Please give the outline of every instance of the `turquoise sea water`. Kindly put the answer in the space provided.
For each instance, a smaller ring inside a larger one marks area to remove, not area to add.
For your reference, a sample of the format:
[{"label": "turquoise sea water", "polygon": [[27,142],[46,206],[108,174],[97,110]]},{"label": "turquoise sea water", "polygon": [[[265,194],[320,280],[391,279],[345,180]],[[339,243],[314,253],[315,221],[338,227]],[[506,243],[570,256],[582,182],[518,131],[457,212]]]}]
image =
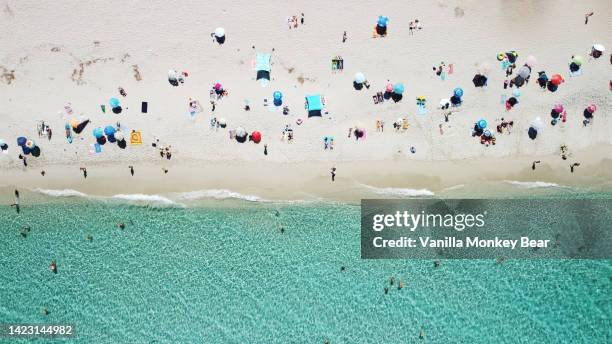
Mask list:
[{"label": "turquoise sea water", "polygon": [[[275,204],[217,200],[190,208],[138,206],[120,202],[70,198],[23,204],[19,216],[12,208],[0,206],[0,323],[75,323],[78,343],[323,343],[326,337],[333,343],[518,343],[609,343],[612,336],[612,265],[610,261],[510,260],[498,265],[492,260],[444,261],[437,269],[430,260],[366,261],[360,259],[359,206],[327,203],[299,204]],[[53,274],[48,267],[52,259],[58,260],[59,274]],[[27,225],[32,229],[26,238],[20,236],[20,229]],[[399,278],[405,282],[402,291],[397,288]],[[123,231],[115,226],[120,222],[127,224]],[[397,279],[393,286],[388,286],[391,275]],[[47,316],[41,313],[44,306],[51,312]],[[425,339],[419,339],[420,328],[425,332]],[[1,338],[0,342],[20,342]]]}]

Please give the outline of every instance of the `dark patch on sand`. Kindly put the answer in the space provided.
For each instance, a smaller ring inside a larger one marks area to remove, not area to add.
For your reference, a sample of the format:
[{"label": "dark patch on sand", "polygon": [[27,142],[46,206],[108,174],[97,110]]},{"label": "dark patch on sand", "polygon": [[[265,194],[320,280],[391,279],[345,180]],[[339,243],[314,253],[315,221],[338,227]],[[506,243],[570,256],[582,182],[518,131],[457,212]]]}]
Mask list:
[{"label": "dark patch on sand", "polygon": [[463,8],[459,7],[455,7],[454,11],[455,17],[456,17],[460,18],[464,16],[465,12]]},{"label": "dark patch on sand", "polygon": [[125,53],[121,58],[120,62],[123,63],[124,63],[131,57],[129,53]]},{"label": "dark patch on sand", "polygon": [[8,4],[7,3],[3,10],[4,14],[9,17],[12,18],[14,17],[14,14],[12,10]]},{"label": "dark patch on sand", "polygon": [[83,80],[83,76],[85,69],[85,67],[101,62],[106,62],[114,60],[113,56],[106,58],[97,58],[85,61],[83,61],[79,62],[79,67],[74,69],[72,75],[71,74],[71,79],[79,85],[85,84],[85,81]]},{"label": "dark patch on sand", "polygon": [[52,52],[61,52],[62,50],[62,48],[60,47],[53,47],[49,50]]},{"label": "dark patch on sand", "polygon": [[139,66],[135,64],[136,65],[132,65],[133,75],[136,81],[140,81],[142,80],[142,76],[139,70]]},{"label": "dark patch on sand", "polygon": [[15,70],[10,70],[4,67],[5,66],[0,66],[0,80],[5,83],[9,85],[16,79],[15,74]]}]

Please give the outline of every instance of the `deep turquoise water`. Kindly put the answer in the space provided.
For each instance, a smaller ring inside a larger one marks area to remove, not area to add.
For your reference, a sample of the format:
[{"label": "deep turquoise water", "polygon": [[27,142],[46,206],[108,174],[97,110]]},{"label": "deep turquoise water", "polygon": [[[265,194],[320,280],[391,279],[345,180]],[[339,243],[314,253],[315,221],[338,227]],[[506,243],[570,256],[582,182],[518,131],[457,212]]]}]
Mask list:
[{"label": "deep turquoise water", "polygon": [[[0,323],[75,323],[78,343],[323,343],[326,337],[333,343],[493,343],[566,343],[609,343],[612,336],[612,265],[610,261],[506,261],[499,265],[490,260],[445,261],[437,269],[431,261],[365,261],[360,259],[359,206],[324,204],[273,204],[220,201],[194,208],[150,207],[90,200],[69,199],[23,205],[19,216],[9,207],[0,207]],[[405,282],[403,290],[397,290],[397,282],[384,294],[390,275]],[[59,274],[50,273],[49,264],[54,259],[58,260]],[[19,233],[23,225],[31,226],[31,231],[25,239]],[[124,231],[115,226],[120,222],[127,223]],[[425,334],[425,340],[418,339],[421,327]],[[42,315],[42,307],[47,307],[51,314]]]}]

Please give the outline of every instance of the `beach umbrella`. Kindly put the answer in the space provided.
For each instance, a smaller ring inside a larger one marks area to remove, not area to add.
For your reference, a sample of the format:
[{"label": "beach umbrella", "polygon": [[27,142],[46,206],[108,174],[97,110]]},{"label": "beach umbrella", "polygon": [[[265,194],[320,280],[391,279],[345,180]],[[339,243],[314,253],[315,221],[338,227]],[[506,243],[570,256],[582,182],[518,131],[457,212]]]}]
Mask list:
[{"label": "beach umbrella", "polygon": [[24,145],[25,146],[21,146],[23,153],[23,154],[28,155],[31,153],[31,150],[27,147]]},{"label": "beach umbrella", "polygon": [[114,134],[114,138],[118,141],[122,141],[125,140],[124,134],[120,131],[116,131]]},{"label": "beach umbrella", "polygon": [[34,147],[30,149],[30,154],[35,157],[39,157],[41,153],[41,151],[39,147],[37,146]]},{"label": "beach umbrella", "polygon": [[587,108],[589,112],[593,113],[595,112],[597,108],[595,104],[594,103],[590,103],[592,104],[589,104]]},{"label": "beach umbrella", "polygon": [[393,93],[399,94],[403,94],[404,90],[404,85],[402,83],[398,83],[394,85],[393,89]]},{"label": "beach umbrella", "polygon": [[80,134],[82,132],[89,122],[89,119],[87,119],[77,125],[76,128],[74,128],[75,133]]},{"label": "beach umbrella", "polygon": [[107,141],[106,137],[104,136],[100,136],[102,137],[96,138],[96,142],[101,145],[104,145]]},{"label": "beach umbrella", "polygon": [[534,66],[537,62],[536,58],[532,55],[527,56],[526,65],[533,68]]},{"label": "beach umbrella", "polygon": [[484,129],[487,127],[487,121],[483,119],[480,119],[477,123],[479,128]]},{"label": "beach umbrella", "polygon": [[538,132],[539,131],[543,130],[544,126],[544,124],[540,117],[536,117],[530,124],[530,126],[535,128]]},{"label": "beach umbrella", "polygon": [[119,107],[120,105],[120,101],[116,98],[114,97],[109,99],[111,100],[109,101],[111,108]]},{"label": "beach umbrella", "polygon": [[390,92],[389,93],[393,91],[393,85],[392,83],[388,83],[386,86],[386,92]]},{"label": "beach umbrella", "polygon": [[521,91],[518,89],[514,89],[513,92],[513,96],[518,98],[519,97],[521,96]]},{"label": "beach umbrella", "polygon": [[169,70],[168,73],[168,79],[171,80],[177,80],[177,71],[173,70]]},{"label": "beach umbrella", "polygon": [[103,132],[102,128],[98,127],[93,129],[93,136],[97,138],[95,139],[98,139],[103,136]]},{"label": "beach umbrella", "polygon": [[225,128],[227,124],[225,119],[224,118],[220,118],[218,121],[221,128]]},{"label": "beach umbrella", "polygon": [[360,84],[364,83],[366,79],[364,74],[360,72],[359,72],[355,74],[354,78],[354,82],[358,84]]},{"label": "beach umbrella", "polygon": [[78,125],[78,120],[76,119],[72,119],[70,123],[70,125],[72,128],[76,128]]},{"label": "beach umbrella", "polygon": [[34,141],[32,140],[27,140],[24,146],[30,149],[34,148],[36,145]]},{"label": "beach umbrella", "polygon": [[523,66],[519,69],[518,74],[518,75],[525,79],[530,76],[531,71],[529,67],[527,66]]},{"label": "beach umbrella", "polygon": [[579,66],[581,66],[585,61],[583,57],[579,55],[577,55],[573,57],[572,62]]},{"label": "beach umbrella", "polygon": [[461,98],[463,96],[463,92],[462,88],[458,87],[456,88],[455,88],[453,92],[454,96],[459,97],[457,98]]},{"label": "beach umbrella", "polygon": [[251,138],[254,143],[260,143],[262,136],[260,132],[259,131],[255,131],[251,134]]},{"label": "beach umbrella", "polygon": [[506,56],[506,54],[502,52],[500,52],[497,56],[497,60],[500,61],[504,60],[504,59]]},{"label": "beach umbrella", "polygon": [[532,127],[531,126],[528,130],[528,135],[530,139],[534,140],[537,136],[538,132],[536,128]]},{"label": "beach umbrella", "polygon": [[562,113],[564,110],[564,108],[562,104],[555,104],[553,108],[553,110],[557,112],[558,113]]},{"label": "beach umbrella", "polygon": [[449,106],[450,106],[450,99],[446,98],[447,99],[441,99],[439,103],[440,108],[445,108]]},{"label": "beach umbrella", "polygon": [[122,107],[120,106],[116,106],[118,107],[113,107],[112,110],[112,112],[116,114],[120,114],[122,111]]},{"label": "beach umbrella", "polygon": [[215,29],[214,33],[215,37],[220,38],[225,36],[225,32],[224,28],[220,27],[219,27]]},{"label": "beach umbrella", "polygon": [[554,74],[551,78],[551,83],[556,86],[558,86],[564,81],[563,77],[559,74]]},{"label": "beach umbrella", "polygon": [[483,135],[488,138],[492,137],[492,135],[490,131],[491,130],[486,129],[488,130],[484,130]]},{"label": "beach umbrella", "polygon": [[273,94],[273,98],[276,100],[281,100],[283,95],[282,94],[280,91],[275,91]]},{"label": "beach umbrella", "polygon": [[23,137],[18,137],[17,140],[17,145],[20,146],[24,146],[27,141],[27,138]]},{"label": "beach umbrella", "polygon": [[591,47],[595,50],[603,53],[605,51],[605,47],[601,44],[595,44]]},{"label": "beach umbrella", "polygon": [[[236,139],[237,138],[245,138],[247,137],[247,133],[245,129],[241,127],[238,127],[235,132]],[[244,142],[243,140],[242,142]]]},{"label": "beach umbrella", "polygon": [[388,23],[389,18],[381,15],[381,16],[378,17],[377,25],[381,27],[386,27]]},{"label": "beach umbrella", "polygon": [[0,146],[2,146],[6,145],[6,144],[5,140],[1,139],[0,140]]},{"label": "beach umbrella", "polygon": [[487,81],[487,77],[484,75],[480,74],[476,74],[472,80],[475,87],[482,87],[486,85]]},{"label": "beach umbrella", "polygon": [[109,125],[104,128],[104,134],[108,136],[111,136],[115,134],[116,130],[114,127]]}]

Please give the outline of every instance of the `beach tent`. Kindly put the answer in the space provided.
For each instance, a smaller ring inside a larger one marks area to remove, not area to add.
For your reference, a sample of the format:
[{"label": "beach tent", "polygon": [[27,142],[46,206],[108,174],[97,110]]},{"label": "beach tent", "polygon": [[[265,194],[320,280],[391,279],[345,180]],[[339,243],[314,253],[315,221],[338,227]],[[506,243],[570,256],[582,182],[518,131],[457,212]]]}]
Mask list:
[{"label": "beach tent", "polygon": [[261,86],[266,86],[270,79],[271,65],[271,54],[267,53],[256,53],[256,71],[257,73],[256,80],[263,80],[259,82],[263,85]]},{"label": "beach tent", "polygon": [[378,35],[385,36],[387,33],[387,26],[389,19],[388,17],[382,15],[378,17],[376,28],[376,32]]},{"label": "beach tent", "polygon": [[312,117],[316,116],[321,117],[322,115],[321,111],[323,107],[322,101],[321,100],[321,96],[317,94],[318,95],[310,95],[306,96],[306,101],[308,113],[308,117]]},{"label": "beach tent", "polygon": [[251,135],[251,140],[255,143],[257,144],[261,142],[262,136],[260,132],[258,131],[254,131]]}]

